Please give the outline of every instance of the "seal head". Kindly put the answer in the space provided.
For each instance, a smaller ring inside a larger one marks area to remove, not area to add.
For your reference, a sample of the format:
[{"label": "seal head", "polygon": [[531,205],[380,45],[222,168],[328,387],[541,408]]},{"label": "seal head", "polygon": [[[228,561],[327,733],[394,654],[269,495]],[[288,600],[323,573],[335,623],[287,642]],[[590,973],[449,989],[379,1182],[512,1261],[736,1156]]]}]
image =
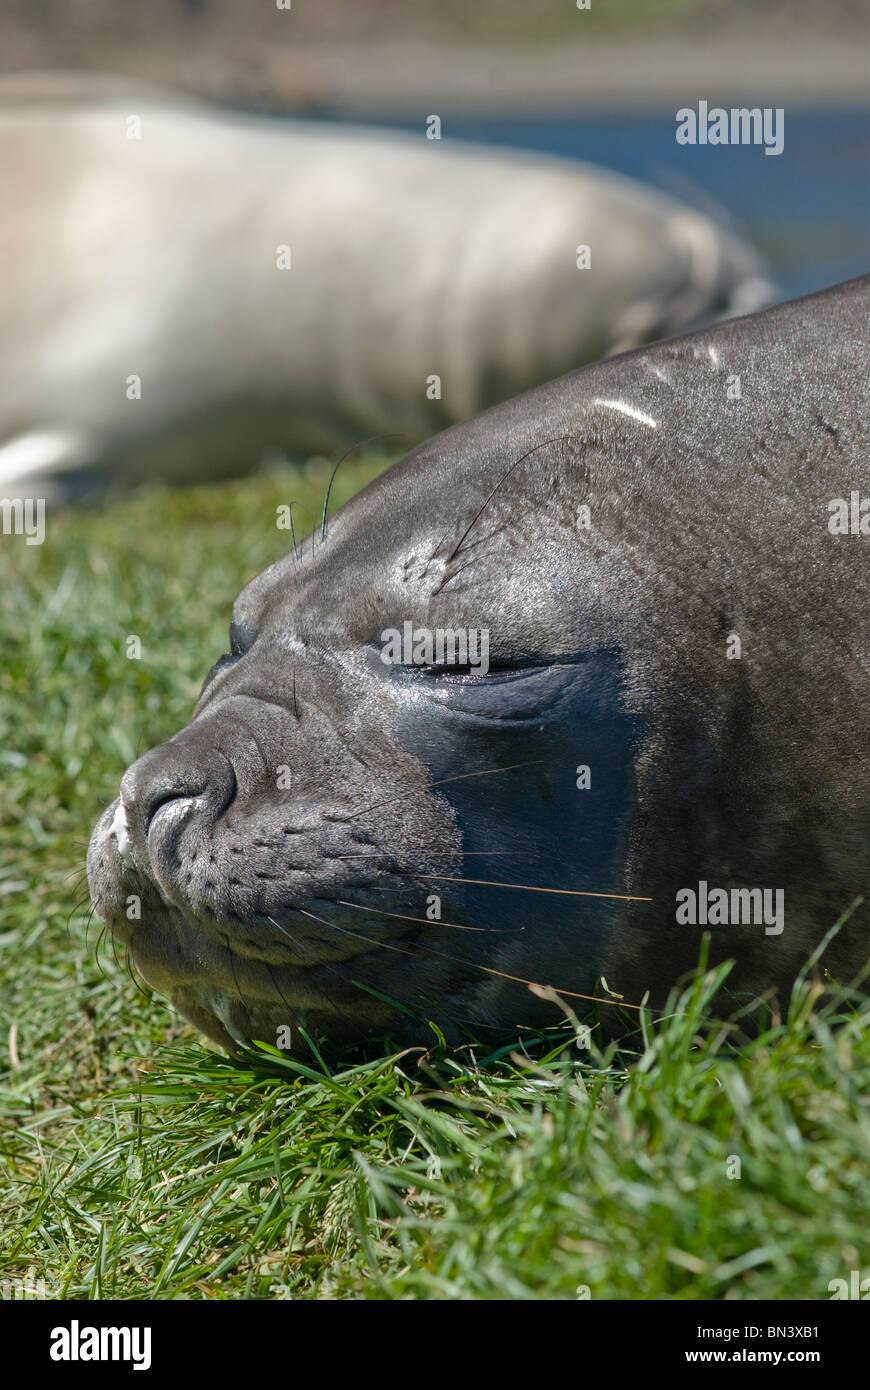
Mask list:
[{"label": "seal head", "polygon": [[[870,725],[867,537],[833,532],[831,503],[856,491],[870,445],[866,336],[870,279],[866,279],[571,374],[434,437],[370,485],[302,546],[252,580],[236,601],[228,651],[210,672],[189,725],[131,767],[94,833],[87,862],[94,903],[148,980],[221,1043],[274,1038],[283,1025],[346,1040],[383,1028],[427,1038],[430,1018],[451,1037],[558,1021],[555,1006],[529,991],[528,981],[556,987],[580,1011],[601,978],[629,1004],[662,1000],[678,975],[696,964],[703,930],[711,930],[713,959],[735,957],[734,989],[786,988],[828,928],[868,883]],[[825,958],[835,972],[852,973],[867,959],[866,923],[857,912]],[[699,907],[714,889],[785,907],[768,918],[754,911],[724,922]],[[698,907],[695,922],[679,915],[690,890]]]}]

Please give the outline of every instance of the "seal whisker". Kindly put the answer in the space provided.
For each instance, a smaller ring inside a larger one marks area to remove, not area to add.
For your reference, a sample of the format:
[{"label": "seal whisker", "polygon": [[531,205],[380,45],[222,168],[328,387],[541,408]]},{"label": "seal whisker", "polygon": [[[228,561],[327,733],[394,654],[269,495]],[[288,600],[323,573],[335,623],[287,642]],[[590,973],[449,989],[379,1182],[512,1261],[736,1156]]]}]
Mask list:
[{"label": "seal whisker", "polygon": [[[66,920],[66,929],[68,935],[71,930],[71,923],[72,917],[84,907],[90,901],[90,892],[89,891],[76,900],[71,908]],[[87,943],[87,938],[90,926],[95,910],[91,903],[87,916],[85,937]]]},{"label": "seal whisker", "polygon": [[296,504],[295,500],[289,504],[288,513],[290,523],[292,546],[294,555],[297,562],[301,564],[301,556],[298,549],[292,512],[293,508]]},{"label": "seal whisker", "polygon": [[[434,851],[436,857],[449,857],[459,856],[463,857],[478,856],[510,856],[525,853],[518,850],[484,851],[454,850],[450,849],[442,852]],[[359,858],[384,858],[391,852],[386,850],[368,852],[359,852],[347,854],[330,855],[331,859],[340,860]]]},{"label": "seal whisker", "polygon": [[94,957],[100,974],[103,979],[107,978],[101,957],[101,951],[104,942],[110,929],[108,924],[104,924],[99,932],[95,946],[94,953]]},{"label": "seal whisker", "polygon": [[293,936],[291,932],[270,915],[271,914],[263,913],[261,915],[287,937],[293,944],[297,950],[302,951],[301,943]]},{"label": "seal whisker", "polygon": [[374,436],[361,440],[346,451],[339,459],[333,469],[327,487],[323,507],[321,529],[321,542],[325,543],[327,536],[327,512],[329,500],[334,480],[341,464],[349,455],[371,443],[381,442],[386,439],[403,437],[400,432],[382,435]]},{"label": "seal whisker", "polygon": [[439,875],[428,874],[419,876],[435,880],[523,890],[528,891],[561,895],[603,898],[624,901],[635,901],[652,902],[653,898],[639,896],[580,890],[568,890],[528,885],[513,884],[504,882],[461,878]]},{"label": "seal whisker", "polygon": [[235,961],[234,954],[230,946],[228,937],[225,933],[225,938],[226,947],[230,962],[230,966],[234,985],[241,1001],[246,1009],[248,1010],[249,1016],[252,1016],[250,1008],[240,987],[235,968]]},{"label": "seal whisker", "polygon": [[97,939],[95,950],[96,957],[102,971],[102,966],[100,962],[100,953],[103,949],[108,940],[111,944],[112,955],[116,968],[123,970],[125,968],[122,964],[118,957],[118,942],[117,938],[108,925],[104,925]]},{"label": "seal whisker", "polygon": [[[72,887],[82,884],[86,881],[86,866],[80,865],[75,867],[71,867],[62,877],[62,882],[66,883],[70,883]],[[76,849],[81,847],[76,843]]]},{"label": "seal whisker", "polygon": [[269,963],[266,961],[266,968],[270,978],[285,1007],[291,1012],[291,1007],[282,990],[278,981],[275,976]]},{"label": "seal whisker", "polygon": [[[399,947],[387,942],[379,941],[329,922],[304,909],[298,909],[304,914],[341,933],[381,948],[414,957],[417,952],[423,952],[462,966],[517,983],[540,988],[557,988],[553,986],[543,986],[538,982],[515,976],[461,957],[455,957],[430,947],[415,943],[416,950]],[[557,989],[557,993],[573,998],[583,999],[598,1004],[610,1004],[617,1007],[643,1012],[644,1006],[629,1004],[622,1000],[612,1000],[598,996],[594,996],[564,989]]]},{"label": "seal whisker", "polygon": [[341,464],[352,450],[349,450],[340,457],[333,469],[328,482],[324,499],[321,527],[321,542],[325,544],[327,532],[327,511],[329,499],[336,474]]},{"label": "seal whisker", "polygon": [[500,930],[441,921],[432,921],[427,918],[423,919],[405,914],[390,912],[383,909],[368,908],[364,905],[350,902],[346,900],[335,900],[338,904],[366,911],[375,911],[378,915],[440,928],[450,927],[454,929],[481,932],[491,932]]},{"label": "seal whisker", "polygon": [[[476,1028],[488,1029],[499,1034],[502,1031],[500,1027],[483,1020],[452,1013],[452,1020]],[[419,1004],[392,994],[387,998],[413,1017],[421,1017]],[[351,981],[355,987],[373,994],[382,1001],[385,997],[382,991],[360,979]],[[362,940],[369,940],[356,933],[347,931],[312,913],[305,914],[331,928]],[[385,943],[373,943],[380,946]]]},{"label": "seal whisker", "polygon": [[[269,914],[260,914],[264,917],[292,942],[296,949],[302,952],[303,948],[296,938],[291,933]],[[319,968],[331,974],[341,977],[341,973],[335,964],[328,962],[321,962]],[[267,968],[275,986],[288,1009],[291,1007],[285,998],[267,963]],[[324,988],[323,994],[335,1008],[335,1001]]]},{"label": "seal whisker", "polygon": [[89,935],[95,914],[95,908],[92,903],[89,907],[86,917],[85,928],[85,938],[86,944],[89,944]]},{"label": "seal whisker", "polygon": [[134,964],[129,949],[125,949],[124,966],[135,988],[146,1000],[150,1000],[151,994],[144,987],[134,968]]},{"label": "seal whisker", "polygon": [[540,764],[544,760],[536,759],[530,761],[455,775],[428,783],[423,787],[414,787],[396,796],[372,805],[348,816],[342,817],[331,816],[324,814],[323,819],[345,822],[415,794],[421,794],[434,788],[455,781],[468,779],[513,770],[524,767]]},{"label": "seal whisker", "polygon": [[477,557],[473,556],[471,558],[450,573],[445,576],[433,591],[433,595],[441,594],[452,581],[464,570],[471,567],[476,561]]},{"label": "seal whisker", "polygon": [[511,474],[526,460],[541,449],[555,442],[571,440],[572,435],[562,435],[545,440],[536,445],[515,461],[502,475],[470,522],[452,551],[447,557],[446,564],[451,561],[461,549],[463,543],[489,504]]},{"label": "seal whisker", "polygon": [[[509,524],[507,520],[497,525],[489,532],[477,538],[463,548],[468,551],[485,546],[496,536],[506,529]],[[444,576],[437,588],[433,590],[433,595],[443,592],[447,584],[465,569],[469,567],[477,557],[472,555],[467,561],[449,574]],[[429,560],[418,577],[419,580],[424,577],[429,565]],[[434,557],[447,535],[445,535],[432,555],[430,561]]]}]

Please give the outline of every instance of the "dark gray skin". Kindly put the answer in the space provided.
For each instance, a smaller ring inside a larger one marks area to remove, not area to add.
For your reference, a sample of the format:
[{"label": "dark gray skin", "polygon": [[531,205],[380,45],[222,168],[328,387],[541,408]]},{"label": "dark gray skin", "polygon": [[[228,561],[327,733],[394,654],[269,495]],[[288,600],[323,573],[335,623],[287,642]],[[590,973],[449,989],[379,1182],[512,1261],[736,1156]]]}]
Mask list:
[{"label": "dark gray skin", "polygon": [[[678,975],[696,965],[704,927],[676,923],[675,893],[698,885],[784,889],[785,926],[776,936],[753,924],[712,927],[712,959],[736,958],[735,991],[785,990],[831,924],[870,883],[870,536],[830,534],[829,502],[870,491],[869,276],[816,295],[570,374],[435,437],[370,485],[302,546],[251,581],[234,605],[234,653],[211,672],[190,724],[128,769],[121,786],[128,840],[121,861],[116,801],[95,828],[87,862],[94,905],[149,981],[210,1036],[229,1047],[287,1026],[341,1041],[380,1031],[431,1041],[430,1018],[455,1040],[559,1021],[559,1011],[522,981],[554,986],[580,1014],[600,977],[629,1004],[662,1003]],[[426,628],[489,628],[491,671],[485,676],[384,665],[379,634],[408,620]],[[835,976],[851,978],[868,959],[866,906],[856,911],[824,956]],[[426,920],[427,897],[441,894],[441,925]],[[141,920],[124,915],[129,894],[141,897]],[[570,894],[462,883],[481,879]],[[730,633],[742,640],[741,658],[726,659]],[[578,765],[590,766],[590,789],[577,789]],[[290,768],[290,789],[276,786],[280,767]]]}]

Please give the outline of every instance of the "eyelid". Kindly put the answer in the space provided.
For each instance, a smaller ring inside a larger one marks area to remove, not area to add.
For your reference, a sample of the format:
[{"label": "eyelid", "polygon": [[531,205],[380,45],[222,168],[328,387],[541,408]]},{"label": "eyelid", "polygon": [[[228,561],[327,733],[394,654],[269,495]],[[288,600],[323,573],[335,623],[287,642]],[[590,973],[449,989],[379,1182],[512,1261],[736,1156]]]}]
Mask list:
[{"label": "eyelid", "polygon": [[506,662],[489,663],[486,672],[482,673],[475,667],[467,664],[455,666],[399,666],[398,669],[413,679],[416,673],[418,679],[424,680],[428,677],[434,681],[466,685],[486,682],[492,684],[501,681],[519,680],[547,668],[547,662],[539,662],[534,663]]}]

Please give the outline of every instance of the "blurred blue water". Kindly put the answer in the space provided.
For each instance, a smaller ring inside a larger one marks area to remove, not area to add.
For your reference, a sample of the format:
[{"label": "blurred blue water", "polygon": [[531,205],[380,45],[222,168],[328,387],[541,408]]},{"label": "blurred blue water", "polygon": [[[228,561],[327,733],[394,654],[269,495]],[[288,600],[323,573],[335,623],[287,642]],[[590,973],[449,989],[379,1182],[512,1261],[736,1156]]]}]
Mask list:
[{"label": "blurred blue water", "polygon": [[[772,273],[787,295],[805,293],[870,270],[870,112],[851,113],[787,112],[783,153],[767,157],[762,146],[677,146],[675,116],[589,117],[560,119],[504,118],[444,119],[443,138],[474,140],[587,160],[654,184],[703,207],[711,200],[767,257]],[[400,127],[420,132],[420,123],[402,123]]]}]

